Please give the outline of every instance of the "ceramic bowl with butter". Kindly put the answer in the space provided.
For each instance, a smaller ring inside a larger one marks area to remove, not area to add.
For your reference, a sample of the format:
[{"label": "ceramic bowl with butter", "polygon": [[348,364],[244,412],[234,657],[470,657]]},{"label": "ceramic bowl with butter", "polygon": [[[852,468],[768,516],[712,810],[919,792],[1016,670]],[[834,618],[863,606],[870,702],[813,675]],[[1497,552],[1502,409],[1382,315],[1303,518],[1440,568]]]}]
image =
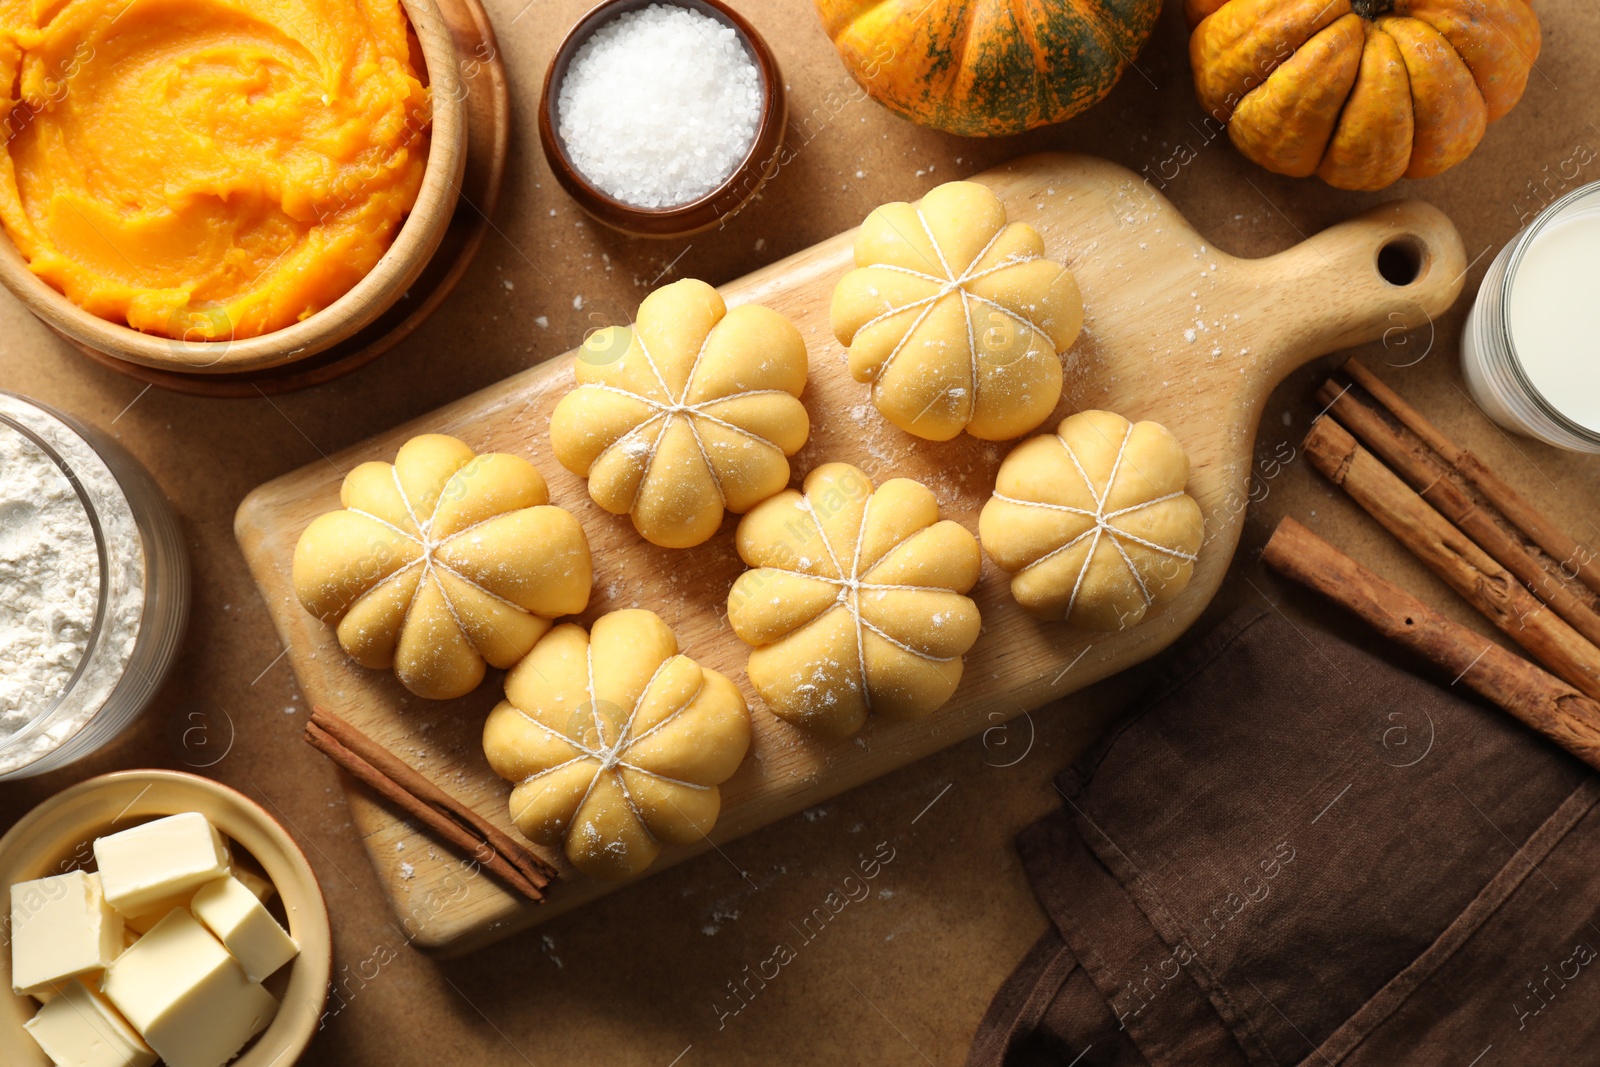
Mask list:
[{"label": "ceramic bowl with butter", "polygon": [[[320,1026],[331,972],[331,935],[327,910],[312,867],[284,829],[255,802],[215,781],[180,772],[151,770],[114,773],[85,781],[50,798],[18,822],[0,841],[0,895],[11,933],[0,959],[0,1041],[8,1067],[51,1067],[39,1039],[71,1043],[85,1013],[95,1015],[96,1038],[117,1046],[126,1027],[129,1067],[150,1067],[153,1047],[165,1049],[168,1063],[233,1063],[243,1067],[287,1067],[297,1061]],[[85,923],[103,923],[85,936]]]},{"label": "ceramic bowl with butter", "polygon": [[[441,244],[458,199],[466,152],[466,103],[455,39],[436,1],[244,0],[245,19],[224,0],[196,0],[180,30],[163,24],[162,11],[106,0],[85,0],[70,7],[20,8],[0,14],[0,36],[29,42],[21,59],[20,103],[12,110],[4,147],[17,182],[0,191],[0,281],[53,330],[92,354],[163,371],[220,376],[282,367],[316,356],[357,334],[401,300]],[[95,4],[107,5],[106,17],[91,18]]]}]

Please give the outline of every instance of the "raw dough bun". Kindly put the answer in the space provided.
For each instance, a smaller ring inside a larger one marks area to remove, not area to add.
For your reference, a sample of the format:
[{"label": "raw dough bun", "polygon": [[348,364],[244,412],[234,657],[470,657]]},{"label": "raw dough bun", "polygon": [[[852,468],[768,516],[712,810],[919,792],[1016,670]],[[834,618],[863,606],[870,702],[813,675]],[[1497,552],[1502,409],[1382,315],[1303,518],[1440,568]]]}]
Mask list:
[{"label": "raw dough bun", "polygon": [[849,349],[849,371],[857,381],[872,383],[872,397],[879,411],[898,428],[930,440],[949,440],[964,430],[983,440],[1009,440],[1035,429],[1052,413],[1060,397],[1063,375],[1059,354],[1072,344],[1083,324],[1082,299],[1070,270],[1044,257],[1044,242],[1028,224],[1007,224],[1005,208],[989,188],[972,182],[951,182],[931,190],[916,206],[898,201],[873,210],[857,233],[854,269],[835,288],[831,314],[834,333]]},{"label": "raw dough bun", "polygon": [[1199,505],[1184,490],[1190,470],[1187,456],[1174,434],[1155,422],[1132,423],[1109,411],[1086,411],[1062,420],[1054,434],[1036,437],[1016,447],[1000,465],[995,492],[980,514],[980,535],[985,551],[1000,568],[1015,574],[1010,587],[1017,603],[1036,615],[1089,629],[1115,630],[1141,622],[1149,607],[1173,598],[1188,584],[1204,532]]},{"label": "raw dough bun", "polygon": [[776,715],[828,737],[846,737],[860,729],[870,711],[896,720],[927,716],[950,698],[962,677],[962,657],[978,637],[980,620],[976,604],[964,595],[978,580],[982,561],[976,539],[958,523],[939,519],[937,500],[928,488],[910,479],[894,479],[875,490],[865,473],[849,464],[831,463],[813,470],[804,481],[804,495],[791,489],[761,504],[741,521],[736,538],[739,554],[752,569],[736,580],[729,597],[729,620],[738,636],[753,647],[748,666],[749,679]]},{"label": "raw dough bun", "polygon": [[486,662],[502,669],[517,663],[550,627],[552,618],[585,610],[592,582],[590,547],[575,517],[551,505],[543,476],[527,461],[502,452],[476,455],[461,440],[439,434],[412,438],[399,450],[394,463],[365,462],[346,475],[340,494],[345,509],[318,516],[299,538],[293,561],[293,585],[305,610],[336,626],[339,644],[361,666],[393,670],[409,691],[426,698],[447,699],[467,694],[482,681]]},{"label": "raw dough bun", "polygon": [[552,417],[552,446],[559,463],[588,481],[592,499],[612,514],[630,514],[637,530],[650,543],[675,549],[699,545],[715,534],[726,510],[741,514],[785,487],[791,475],[788,460],[807,440],[810,420],[799,398],[807,379],[807,353],[799,332],[782,314],[752,304],[727,310],[718,292],[704,282],[687,278],[653,292],[641,303],[635,328],[610,327],[591,336],[574,365],[578,387],[561,399]]},{"label": "raw dough bun", "polygon": [[589,634],[573,623],[554,628],[505,678],[506,699],[493,709],[484,727],[483,744],[488,763],[499,776],[517,782],[510,795],[511,819],[530,840],[552,847],[564,844],[566,857],[584,874],[610,879],[634,876],[653,863],[663,845],[699,842],[713,828],[720,810],[719,785],[733,775],[750,745],[750,715],[741,693],[729,679],[682,656],[670,628],[652,612],[632,608],[601,616]]}]

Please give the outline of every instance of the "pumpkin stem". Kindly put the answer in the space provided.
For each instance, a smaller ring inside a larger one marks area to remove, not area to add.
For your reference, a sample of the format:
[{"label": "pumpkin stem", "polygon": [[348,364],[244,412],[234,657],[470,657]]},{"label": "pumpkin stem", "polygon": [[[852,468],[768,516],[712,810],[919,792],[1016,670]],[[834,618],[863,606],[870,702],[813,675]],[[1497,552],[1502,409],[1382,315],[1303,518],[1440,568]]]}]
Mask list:
[{"label": "pumpkin stem", "polygon": [[1350,0],[1352,11],[1365,19],[1372,20],[1389,13],[1393,10],[1393,0]]}]

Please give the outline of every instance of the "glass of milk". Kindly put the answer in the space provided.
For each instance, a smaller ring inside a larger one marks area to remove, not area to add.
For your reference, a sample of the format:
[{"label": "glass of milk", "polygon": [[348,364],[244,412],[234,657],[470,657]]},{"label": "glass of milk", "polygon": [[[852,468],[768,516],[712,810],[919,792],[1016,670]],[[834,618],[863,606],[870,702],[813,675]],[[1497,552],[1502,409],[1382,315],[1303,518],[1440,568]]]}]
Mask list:
[{"label": "glass of milk", "polygon": [[1487,272],[1464,330],[1462,359],[1464,375],[1473,398],[1493,420],[1505,428],[1568,450],[1600,454],[1600,183],[1592,183],[1556,200],[1499,253]]}]

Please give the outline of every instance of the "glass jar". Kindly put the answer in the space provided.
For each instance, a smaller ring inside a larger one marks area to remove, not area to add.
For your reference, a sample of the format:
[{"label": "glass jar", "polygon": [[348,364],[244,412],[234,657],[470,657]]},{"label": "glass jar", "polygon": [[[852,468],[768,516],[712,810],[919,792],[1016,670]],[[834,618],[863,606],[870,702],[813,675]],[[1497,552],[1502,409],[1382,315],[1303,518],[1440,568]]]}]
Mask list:
[{"label": "glass jar", "polygon": [[[1534,276],[1523,270],[1536,243],[1558,239],[1555,229],[1586,216],[1600,216],[1600,182],[1579,188],[1549,204],[1490,264],[1462,334],[1462,368],[1471,395],[1489,417],[1503,427],[1560,448],[1587,453],[1600,453],[1600,421],[1591,414],[1600,407],[1600,378],[1563,382],[1550,366],[1545,353],[1532,351],[1525,338],[1521,353],[1513,333],[1513,292],[1521,270],[1528,285],[1535,285]],[[1558,346],[1593,363],[1600,336],[1590,336],[1585,344]],[[1589,295],[1586,306],[1592,309],[1595,296]],[[1540,264],[1548,276],[1551,264]],[[1585,418],[1576,414],[1577,410],[1591,413]]]},{"label": "glass jar", "polygon": [[181,528],[156,483],[139,462],[108,437],[55,410],[14,394],[0,392],[0,430],[26,439],[61,472],[83,506],[98,558],[98,587],[92,622],[78,663],[60,693],[28,713],[26,724],[0,739],[0,779],[27,777],[56,769],[99,749],[121,733],[146,709],[172,666],[186,627],[189,603],[189,569]]}]

